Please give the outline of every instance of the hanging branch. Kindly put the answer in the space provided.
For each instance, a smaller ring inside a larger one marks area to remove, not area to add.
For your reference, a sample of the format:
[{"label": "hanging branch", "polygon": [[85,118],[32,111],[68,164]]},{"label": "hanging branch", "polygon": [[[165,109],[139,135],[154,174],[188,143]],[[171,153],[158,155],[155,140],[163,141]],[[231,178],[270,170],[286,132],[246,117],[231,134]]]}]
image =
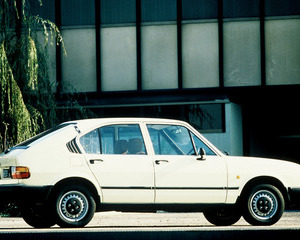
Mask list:
[{"label": "hanging branch", "polygon": [[[0,59],[0,104],[1,108],[0,121],[0,153],[10,146],[20,142],[38,133],[46,128],[51,126],[57,122],[55,110],[56,106],[55,98],[49,80],[48,64],[47,63],[48,57],[46,53],[48,45],[53,43],[62,45],[62,49],[65,51],[63,40],[59,30],[55,24],[50,21],[31,14],[28,0],[0,0]],[[41,36],[37,37],[37,32],[43,32],[44,45],[39,43]],[[37,0],[40,6],[42,6],[42,0]]]},{"label": "hanging branch", "polygon": [[[49,20],[33,15],[30,9],[29,0],[0,0],[0,88],[0,153],[7,148],[20,142],[56,124],[58,116],[66,120],[70,120],[74,114],[76,118],[85,118],[89,115],[87,110],[81,108],[75,99],[74,95],[69,96],[69,102],[74,106],[73,110],[69,112],[57,113],[56,100],[50,83],[48,65],[48,47],[52,44],[60,45],[63,52],[66,56],[66,51],[62,36],[57,26]],[[42,5],[42,0],[36,0],[41,7]]]}]

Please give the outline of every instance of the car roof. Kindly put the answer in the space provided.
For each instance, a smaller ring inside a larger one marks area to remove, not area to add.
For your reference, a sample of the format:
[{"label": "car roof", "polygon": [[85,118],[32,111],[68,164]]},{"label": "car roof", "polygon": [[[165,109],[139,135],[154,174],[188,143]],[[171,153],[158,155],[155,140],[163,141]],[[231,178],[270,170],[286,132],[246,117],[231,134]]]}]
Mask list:
[{"label": "car roof", "polygon": [[79,128],[80,129],[84,131],[99,126],[97,125],[106,124],[112,124],[136,122],[142,122],[161,123],[165,123],[182,124],[186,124],[186,122],[178,120],[171,119],[157,118],[137,118],[139,117],[132,118],[128,117],[124,117],[122,118],[98,118],[88,119],[76,120],[63,123],[61,124],[72,123],[76,123]]}]

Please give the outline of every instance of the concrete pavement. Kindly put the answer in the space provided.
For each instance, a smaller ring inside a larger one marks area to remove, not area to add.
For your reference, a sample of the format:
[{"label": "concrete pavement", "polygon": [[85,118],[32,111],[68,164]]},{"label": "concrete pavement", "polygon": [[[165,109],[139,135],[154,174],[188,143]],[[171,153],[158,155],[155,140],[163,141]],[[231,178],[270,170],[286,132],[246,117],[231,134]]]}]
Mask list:
[{"label": "concrete pavement", "polygon": [[129,239],[146,240],[168,239],[173,240],[216,239],[237,239],[241,240],[254,239],[268,239],[273,238],[280,239],[296,237],[298,238],[300,234],[300,212],[293,211],[285,212],[281,220],[276,225],[265,227],[256,227],[249,225],[246,221],[242,219],[234,225],[229,227],[216,227],[207,222],[202,213],[128,213],[112,212],[96,213],[93,219],[85,228],[77,229],[63,229],[55,226],[50,229],[34,229],[29,226],[20,218],[0,218],[0,239],[20,239],[24,240],[31,239],[99,239],[120,239],[125,240]]}]

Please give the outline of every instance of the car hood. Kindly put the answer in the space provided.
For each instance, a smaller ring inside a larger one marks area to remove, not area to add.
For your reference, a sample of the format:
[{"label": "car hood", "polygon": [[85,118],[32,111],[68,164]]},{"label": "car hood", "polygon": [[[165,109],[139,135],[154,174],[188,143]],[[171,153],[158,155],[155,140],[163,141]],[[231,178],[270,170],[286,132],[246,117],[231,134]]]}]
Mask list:
[{"label": "car hood", "polygon": [[253,157],[237,157],[227,156],[227,161],[229,165],[234,165],[237,167],[241,168],[245,168],[249,170],[253,168],[257,170],[262,169],[274,169],[278,170],[283,171],[286,169],[290,170],[292,168],[300,169],[300,165],[299,164],[284,160],[267,158]]}]

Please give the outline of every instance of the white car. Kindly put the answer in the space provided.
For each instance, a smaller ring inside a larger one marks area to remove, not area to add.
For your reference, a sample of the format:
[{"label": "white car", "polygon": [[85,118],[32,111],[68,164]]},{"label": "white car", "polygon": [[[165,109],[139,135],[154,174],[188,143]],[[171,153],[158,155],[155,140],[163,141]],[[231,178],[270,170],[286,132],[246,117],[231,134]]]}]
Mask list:
[{"label": "white car", "polygon": [[4,152],[0,157],[0,188],[1,200],[19,203],[23,219],[32,227],[48,227],[57,224],[62,227],[82,227],[89,223],[96,211],[116,210],[121,211],[190,211],[203,212],[208,221],[216,225],[231,225],[238,221],[242,215],[251,225],[270,225],[276,223],[281,217],[286,207],[299,203],[300,189],[300,165],[290,162],[272,159],[227,156],[222,153],[186,122],[164,119],[130,118],[106,118],[100,119],[81,120],[63,123]]}]

